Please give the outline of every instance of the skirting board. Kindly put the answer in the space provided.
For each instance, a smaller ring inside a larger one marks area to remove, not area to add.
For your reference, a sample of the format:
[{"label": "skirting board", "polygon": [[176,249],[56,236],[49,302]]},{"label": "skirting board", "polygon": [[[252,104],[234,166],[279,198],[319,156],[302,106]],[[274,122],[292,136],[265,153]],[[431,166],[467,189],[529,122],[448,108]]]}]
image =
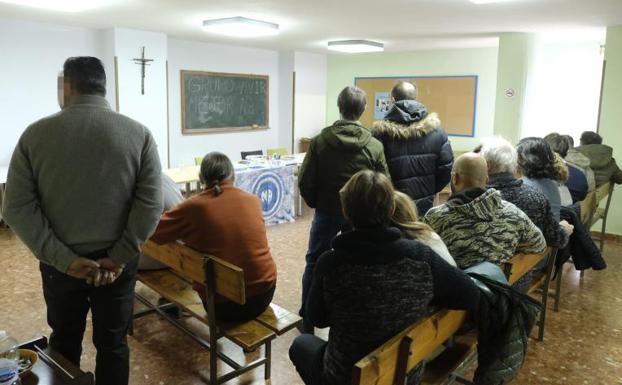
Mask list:
[{"label": "skirting board", "polygon": [[[605,233],[605,240],[611,242],[622,243],[622,235],[613,234],[609,233]],[[592,231],[591,233],[592,237],[596,239],[600,239],[600,232],[596,231]]]}]

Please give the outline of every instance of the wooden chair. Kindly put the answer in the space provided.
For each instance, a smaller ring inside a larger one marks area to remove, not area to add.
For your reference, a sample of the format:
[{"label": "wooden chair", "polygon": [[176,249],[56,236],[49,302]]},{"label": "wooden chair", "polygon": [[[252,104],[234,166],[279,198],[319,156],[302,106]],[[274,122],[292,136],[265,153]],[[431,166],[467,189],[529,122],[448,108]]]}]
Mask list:
[{"label": "wooden chair", "polygon": [[275,148],[267,149],[267,155],[270,156],[278,155],[280,156],[284,156],[289,154],[287,149],[283,147],[279,148]]},{"label": "wooden chair", "polygon": [[[504,264],[503,268],[510,285],[514,284],[521,278],[533,270],[543,259],[548,257],[546,265],[544,270],[536,272],[527,289],[527,293],[532,293],[538,290],[542,291],[541,296],[542,308],[538,322],[539,331],[538,336],[538,341],[543,341],[549,290],[557,255],[557,248],[548,248],[544,254],[520,254],[513,257]],[[555,306],[558,307],[560,287],[557,285],[555,295]]]},{"label": "wooden chair", "polygon": [[248,156],[261,156],[263,155],[263,151],[261,150],[255,150],[253,151],[243,151],[241,152],[241,156],[242,160],[246,160]]},{"label": "wooden chair", "polygon": [[[254,320],[236,324],[218,323],[215,308],[215,294],[239,304],[244,304],[246,300],[245,294],[244,273],[242,269],[216,257],[203,254],[177,243],[162,245],[149,241],[142,247],[144,253],[168,266],[166,270],[144,271],[138,272],[138,280],[164,298],[207,325],[209,329],[209,340],[207,341],[165,312],[165,307],[154,304],[138,293],[135,294],[137,300],[146,306],[147,310],[135,314],[134,319],[155,312],[191,337],[210,352],[210,376],[209,383],[213,385],[225,382],[244,373],[263,365],[266,380],[270,378],[271,358],[271,341],[278,336],[296,327],[302,320],[299,316],[284,309],[273,303],[267,310]],[[238,363],[218,349],[217,339],[225,337],[249,353],[264,345],[264,356],[244,365]],[[192,282],[202,283],[206,286],[205,296],[207,304],[207,313],[199,296],[192,288]],[[221,377],[217,376],[218,358],[234,369]],[[134,329],[132,324],[130,331],[132,336]]]}]

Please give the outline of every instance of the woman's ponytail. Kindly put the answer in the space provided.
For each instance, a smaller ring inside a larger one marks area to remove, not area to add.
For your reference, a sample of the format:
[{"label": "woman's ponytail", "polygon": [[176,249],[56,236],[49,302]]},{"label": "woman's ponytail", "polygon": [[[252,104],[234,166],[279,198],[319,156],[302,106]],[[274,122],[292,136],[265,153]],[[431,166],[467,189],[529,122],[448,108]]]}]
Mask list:
[{"label": "woman's ponytail", "polygon": [[234,180],[234,169],[233,165],[226,155],[218,152],[211,152],[206,155],[201,163],[200,172],[200,178],[207,189],[213,189],[215,198],[223,193],[223,189],[221,185],[223,182],[232,181]]},{"label": "woman's ponytail", "polygon": [[222,188],[217,180],[212,186],[214,190],[214,196],[216,196],[216,197],[222,194]]}]

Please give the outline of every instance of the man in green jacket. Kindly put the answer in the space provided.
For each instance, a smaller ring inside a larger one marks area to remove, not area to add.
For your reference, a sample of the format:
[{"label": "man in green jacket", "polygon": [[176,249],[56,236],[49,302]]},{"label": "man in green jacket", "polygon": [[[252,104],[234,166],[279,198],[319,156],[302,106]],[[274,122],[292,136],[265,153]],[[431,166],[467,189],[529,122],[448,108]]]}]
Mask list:
[{"label": "man in green jacket", "polygon": [[590,160],[590,166],[594,172],[597,187],[610,182],[617,184],[622,184],[622,172],[613,157],[613,149],[609,146],[602,144],[603,139],[598,133],[587,131],[581,135],[580,142],[580,146],[576,149]]},{"label": "man in green jacket", "polygon": [[[312,281],[313,271],[316,261],[323,252],[330,249],[332,240],[346,223],[340,202],[339,191],[352,176],[359,171],[368,169],[389,174],[382,145],[358,120],[365,110],[367,102],[365,91],[350,85],[342,90],[337,100],[341,118],[332,125],[323,129],[320,134],[313,138],[299,173],[299,186],[301,194],[309,206],[316,209],[310,232],[310,236],[306,258],[306,265],[302,281],[302,304],[300,314],[304,317],[306,298]],[[313,328],[305,318],[304,331],[313,334]]]}]

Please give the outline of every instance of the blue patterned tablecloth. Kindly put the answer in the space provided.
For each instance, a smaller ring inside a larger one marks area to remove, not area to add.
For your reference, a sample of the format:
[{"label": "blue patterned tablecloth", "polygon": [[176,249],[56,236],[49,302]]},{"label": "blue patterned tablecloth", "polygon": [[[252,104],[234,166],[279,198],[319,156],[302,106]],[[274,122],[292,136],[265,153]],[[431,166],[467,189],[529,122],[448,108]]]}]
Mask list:
[{"label": "blue patterned tablecloth", "polygon": [[242,170],[236,170],[235,186],[241,189],[254,194],[258,196],[261,202],[264,219],[267,226],[294,221],[295,212],[294,208],[295,200],[294,196],[295,192],[295,182],[294,171],[296,166],[291,165],[287,166],[268,166],[257,168],[250,167]]}]

